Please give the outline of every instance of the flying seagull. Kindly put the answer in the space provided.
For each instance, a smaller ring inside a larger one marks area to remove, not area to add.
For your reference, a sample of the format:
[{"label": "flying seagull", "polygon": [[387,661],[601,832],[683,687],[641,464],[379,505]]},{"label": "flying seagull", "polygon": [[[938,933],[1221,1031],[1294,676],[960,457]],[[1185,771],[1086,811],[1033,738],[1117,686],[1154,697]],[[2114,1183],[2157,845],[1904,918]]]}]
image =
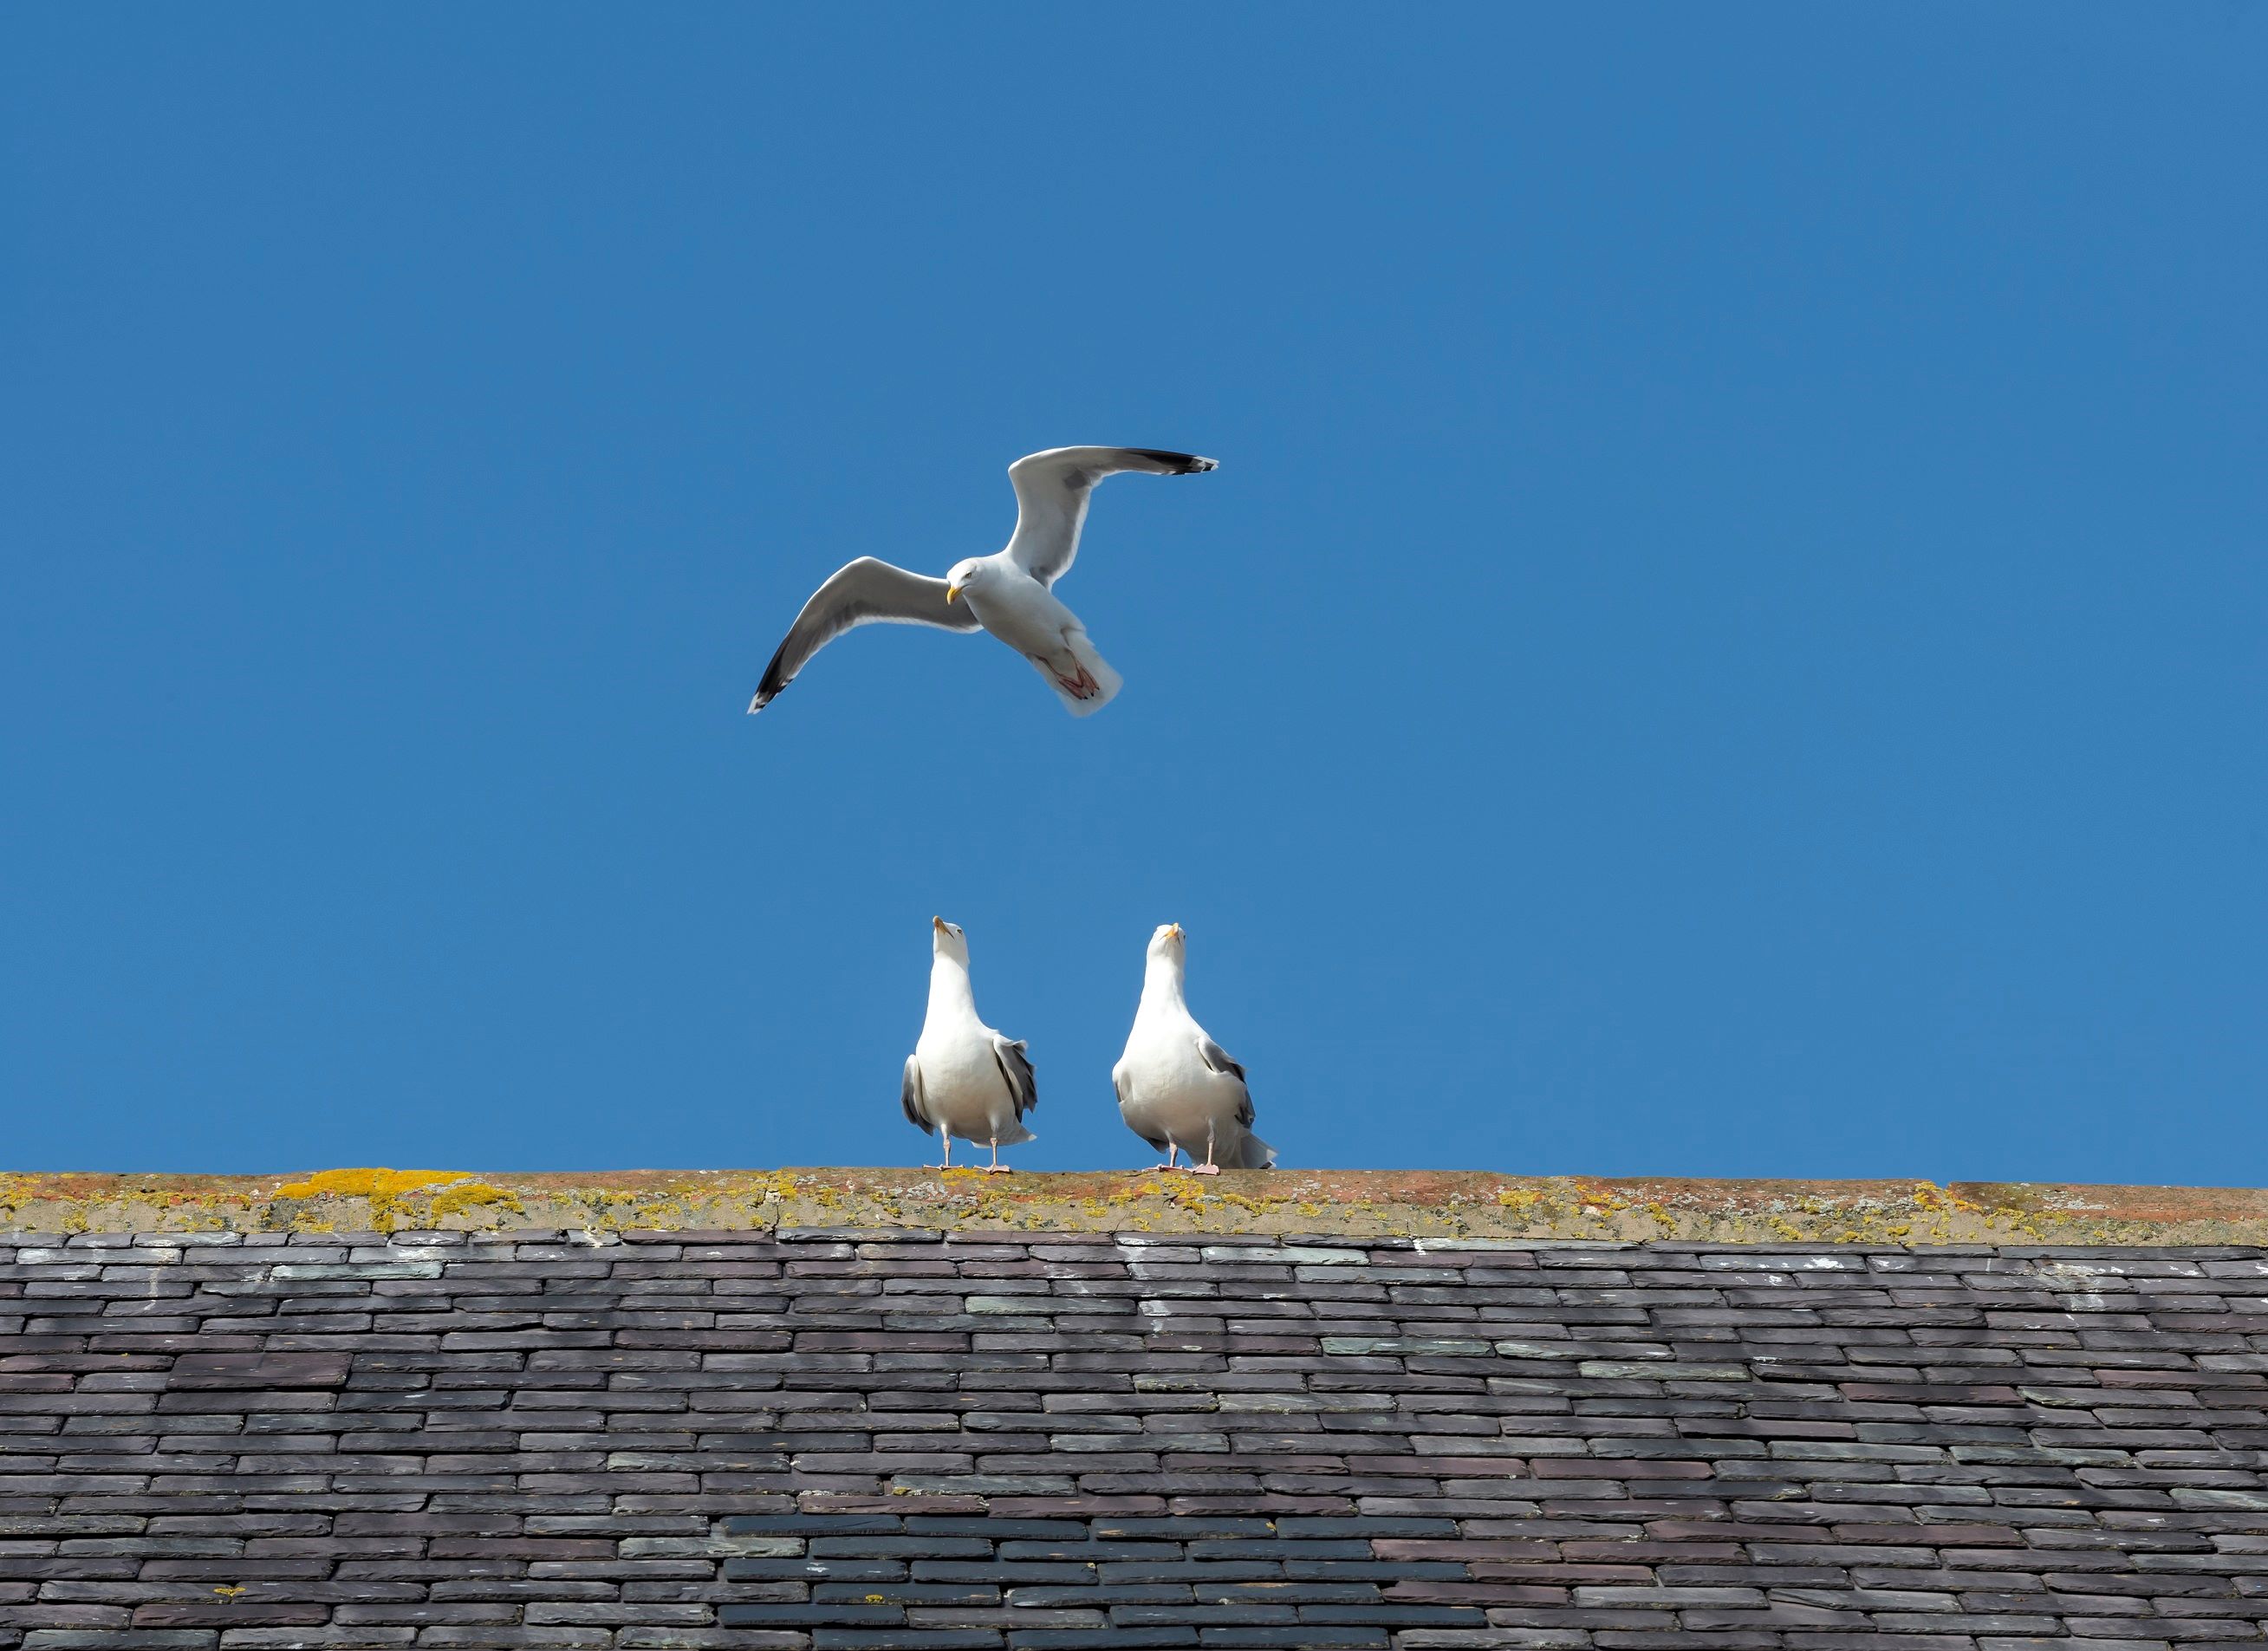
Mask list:
[{"label": "flying seagull", "polygon": [[747,710],[754,715],[777,696],[820,649],[850,628],[873,622],[924,624],[954,630],[986,630],[1028,659],[1075,716],[1089,715],[1116,695],[1123,681],[1093,647],[1079,618],[1054,595],[1051,586],[1071,565],[1094,484],[1107,475],[1127,471],[1176,476],[1213,470],[1216,461],[1179,452],[1103,446],[1071,446],[1029,454],[1008,468],[1019,506],[1018,523],[1006,548],[990,556],[960,561],[942,579],[917,574],[872,557],[855,559],[829,578],[806,602],[768,667]]},{"label": "flying seagull", "polygon": [[998,1148],[1035,1139],[1020,1121],[1037,1103],[1035,1079],[1022,1041],[1010,1039],[980,1021],[975,1006],[965,934],[960,926],[932,918],[932,971],[926,1016],[916,1048],[904,1066],[901,1102],[909,1121],[942,1139],[942,1163],[927,1168],[949,1168],[953,1137],[991,1146],[990,1171],[1005,1172],[1010,1167],[998,1162]]},{"label": "flying seagull", "polygon": [[[1127,1043],[1112,1075],[1123,1118],[1135,1133],[1167,1155],[1161,1169],[1174,1169],[1176,1153],[1187,1153],[1194,1173],[1212,1175],[1226,1168],[1273,1168],[1276,1151],[1250,1131],[1256,1118],[1243,1070],[1195,1021],[1184,1001],[1186,936],[1177,923],[1157,928],[1148,945],[1143,991]],[[1196,1161],[1202,1145],[1204,1162]]]}]

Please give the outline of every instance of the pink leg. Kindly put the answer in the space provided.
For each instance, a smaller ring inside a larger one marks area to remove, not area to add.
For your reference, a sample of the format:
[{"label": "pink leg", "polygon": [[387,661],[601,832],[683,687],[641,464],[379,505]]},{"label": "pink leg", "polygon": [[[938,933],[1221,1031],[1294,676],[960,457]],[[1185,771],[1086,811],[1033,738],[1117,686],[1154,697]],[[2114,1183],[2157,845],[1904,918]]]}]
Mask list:
[{"label": "pink leg", "polygon": [[998,1144],[997,1138],[990,1142],[991,1161],[988,1166],[988,1171],[991,1173],[1012,1173],[1012,1167],[1002,1164],[998,1158]]},{"label": "pink leg", "polygon": [[1220,1172],[1213,1161],[1215,1155],[1215,1146],[1213,1131],[1208,1131],[1208,1153],[1206,1161],[1202,1166],[1192,1162],[1189,1168],[1191,1173],[1215,1176]]}]

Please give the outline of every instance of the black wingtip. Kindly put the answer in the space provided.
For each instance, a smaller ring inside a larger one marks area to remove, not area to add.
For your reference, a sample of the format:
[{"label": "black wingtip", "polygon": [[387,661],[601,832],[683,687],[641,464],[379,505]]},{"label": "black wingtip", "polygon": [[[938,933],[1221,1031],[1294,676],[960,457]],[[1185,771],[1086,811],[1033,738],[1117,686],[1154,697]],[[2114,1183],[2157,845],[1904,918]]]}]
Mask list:
[{"label": "black wingtip", "polygon": [[793,679],[782,674],[781,662],[787,648],[784,642],[768,665],[747,709],[747,715],[755,715],[766,707]]},{"label": "black wingtip", "polygon": [[1183,475],[1204,473],[1218,468],[1218,461],[1190,453],[1163,450],[1131,449],[1135,453],[1160,463],[1173,467],[1167,474]]}]

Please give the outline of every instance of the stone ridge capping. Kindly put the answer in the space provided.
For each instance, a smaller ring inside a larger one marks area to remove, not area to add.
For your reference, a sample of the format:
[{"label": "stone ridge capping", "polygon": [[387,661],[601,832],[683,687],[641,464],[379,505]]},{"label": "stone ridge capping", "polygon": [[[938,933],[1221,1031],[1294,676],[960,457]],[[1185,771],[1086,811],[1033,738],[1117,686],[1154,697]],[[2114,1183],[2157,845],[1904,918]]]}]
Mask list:
[{"label": "stone ridge capping", "polygon": [[1013,1174],[862,1169],[638,1171],[534,1175],[352,1168],[294,1176],[220,1176],[48,1174],[0,1175],[0,1233],[471,1231],[766,1231],[807,1227],[925,1227],[948,1231],[1325,1234],[1348,1237],[1488,1237],[1528,1241],[1934,1245],[1968,1243],[2170,1244],[2268,1243],[2268,1193],[2261,1190],[1885,1181],[1803,1182],[1520,1177],[1475,1171],[1232,1171],[1214,1180],[1154,1174]]}]

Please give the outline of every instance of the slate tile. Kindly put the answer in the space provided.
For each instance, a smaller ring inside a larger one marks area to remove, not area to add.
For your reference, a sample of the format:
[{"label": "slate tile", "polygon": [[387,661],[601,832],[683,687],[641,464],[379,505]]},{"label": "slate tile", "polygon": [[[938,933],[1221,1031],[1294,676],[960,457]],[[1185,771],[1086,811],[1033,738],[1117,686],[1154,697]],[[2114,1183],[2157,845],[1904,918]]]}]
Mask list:
[{"label": "slate tile", "polygon": [[176,1360],[166,1380],[170,1390],[242,1390],[270,1392],[281,1389],[337,1388],[347,1381],[352,1361],[347,1355],[320,1352],[188,1352]]}]

